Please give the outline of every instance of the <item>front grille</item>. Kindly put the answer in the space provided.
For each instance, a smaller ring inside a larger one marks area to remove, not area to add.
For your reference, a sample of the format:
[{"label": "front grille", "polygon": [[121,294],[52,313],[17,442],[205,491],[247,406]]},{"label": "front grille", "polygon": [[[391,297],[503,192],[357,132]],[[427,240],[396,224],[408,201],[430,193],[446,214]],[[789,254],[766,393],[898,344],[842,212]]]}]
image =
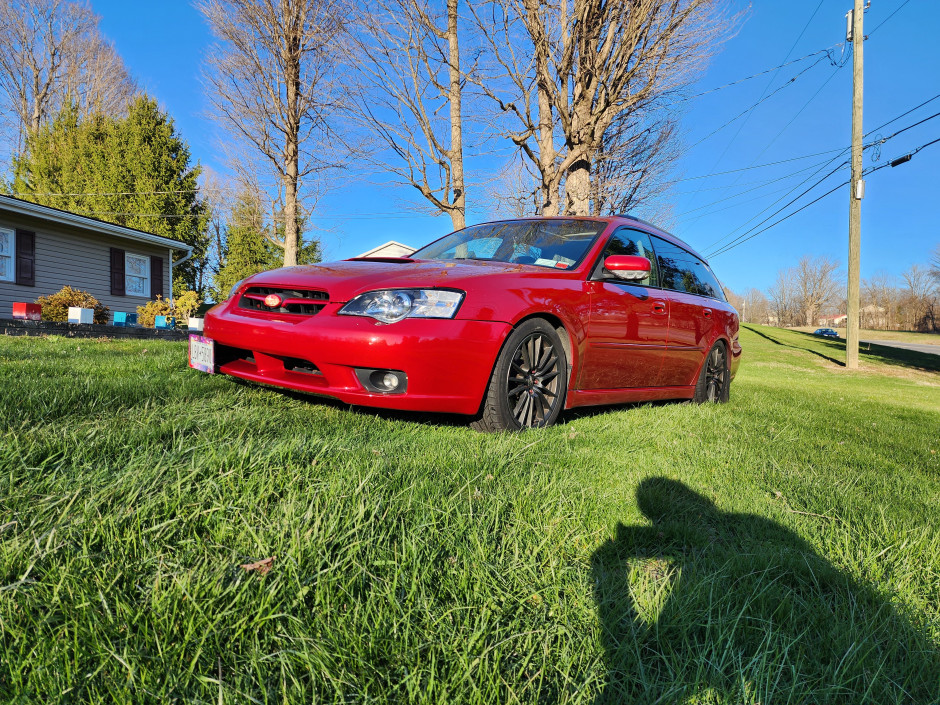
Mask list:
[{"label": "front grille", "polygon": [[[250,287],[243,292],[239,300],[239,308],[262,312],[286,314],[313,315],[317,314],[329,302],[329,295],[325,291],[256,286]],[[264,298],[271,294],[278,294],[283,300],[280,307],[273,308],[265,305]]]}]

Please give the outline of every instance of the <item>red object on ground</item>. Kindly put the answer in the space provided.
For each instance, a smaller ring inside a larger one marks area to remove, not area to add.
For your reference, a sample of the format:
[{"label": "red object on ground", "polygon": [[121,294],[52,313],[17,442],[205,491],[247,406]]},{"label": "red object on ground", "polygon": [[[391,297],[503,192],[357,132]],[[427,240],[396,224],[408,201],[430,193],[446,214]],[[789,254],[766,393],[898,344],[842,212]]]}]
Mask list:
[{"label": "red object on ground", "polygon": [[[232,297],[206,313],[204,336],[214,341],[216,371],[247,380],[332,397],[350,404],[403,410],[479,414],[486,399],[502,398],[506,412],[522,426],[553,424],[560,408],[666,399],[724,398],[740,361],[737,312],[725,301],[717,279],[700,256],[680,240],[644,222],[615,215],[605,218],[539,218],[478,225],[449,235],[406,258],[366,258],[265,271],[240,282]],[[648,278],[627,281],[603,266],[608,256],[614,268],[652,269]],[[543,402],[533,417],[519,412],[526,395]],[[550,370],[552,360],[539,351],[561,347],[562,365]],[[529,333],[532,319],[540,319],[541,332]],[[280,308],[271,310],[267,298],[278,295]],[[564,384],[552,386],[552,377],[560,375]]]},{"label": "red object on ground", "polygon": [[13,304],[13,319],[40,321],[41,319],[41,305],[33,303],[15,302]]}]

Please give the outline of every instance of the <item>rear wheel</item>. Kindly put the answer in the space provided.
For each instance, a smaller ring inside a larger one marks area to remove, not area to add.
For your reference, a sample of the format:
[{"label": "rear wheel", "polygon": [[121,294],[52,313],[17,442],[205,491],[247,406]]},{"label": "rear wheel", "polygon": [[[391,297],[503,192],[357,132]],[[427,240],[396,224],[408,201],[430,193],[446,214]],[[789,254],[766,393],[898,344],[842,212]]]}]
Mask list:
[{"label": "rear wheel", "polygon": [[730,395],[730,371],[728,363],[727,349],[723,341],[718,341],[712,347],[703,364],[696,386],[693,401],[697,403],[713,402],[720,403],[728,402]]},{"label": "rear wheel", "polygon": [[505,343],[494,368],[483,404],[481,416],[470,425],[473,429],[489,432],[551,426],[556,421],[563,407],[567,388],[567,361],[561,341],[554,328],[544,319],[530,319],[515,329]]}]

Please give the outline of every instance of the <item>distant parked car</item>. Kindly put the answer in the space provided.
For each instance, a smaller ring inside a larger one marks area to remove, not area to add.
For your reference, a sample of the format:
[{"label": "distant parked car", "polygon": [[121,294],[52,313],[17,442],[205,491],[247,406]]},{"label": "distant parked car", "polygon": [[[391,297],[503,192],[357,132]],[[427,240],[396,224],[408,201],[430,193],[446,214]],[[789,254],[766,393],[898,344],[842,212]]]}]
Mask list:
[{"label": "distant parked car", "polygon": [[720,284],[704,260],[685,243],[644,222],[624,217],[598,218],[538,218],[487,223],[457,231],[405,257],[365,257],[339,262],[283,268],[254,275],[234,285],[229,299],[206,313],[204,336],[191,337],[191,366],[252,381],[332,397],[350,404],[408,410],[458,413],[477,417],[473,427],[483,430],[514,430],[552,425],[562,409],[590,405],[669,399],[725,402],[741,355],[737,312],[726,302]]},{"label": "distant parked car", "polygon": [[834,329],[828,328],[820,328],[814,331],[813,335],[825,337],[836,338],[840,337]]}]

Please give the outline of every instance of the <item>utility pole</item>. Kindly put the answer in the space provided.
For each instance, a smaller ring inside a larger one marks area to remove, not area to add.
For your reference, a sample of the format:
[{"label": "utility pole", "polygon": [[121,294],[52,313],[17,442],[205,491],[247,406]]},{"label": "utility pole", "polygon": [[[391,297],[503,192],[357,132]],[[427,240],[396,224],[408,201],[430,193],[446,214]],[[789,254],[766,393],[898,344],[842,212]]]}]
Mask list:
[{"label": "utility pole", "polygon": [[858,369],[859,353],[860,277],[861,200],[864,195],[864,182],[862,178],[863,154],[863,50],[864,36],[863,32],[864,0],[854,0],[854,8],[849,14],[847,41],[853,42],[853,89],[852,112],[851,176],[850,185],[849,240],[847,301],[846,369]]}]

